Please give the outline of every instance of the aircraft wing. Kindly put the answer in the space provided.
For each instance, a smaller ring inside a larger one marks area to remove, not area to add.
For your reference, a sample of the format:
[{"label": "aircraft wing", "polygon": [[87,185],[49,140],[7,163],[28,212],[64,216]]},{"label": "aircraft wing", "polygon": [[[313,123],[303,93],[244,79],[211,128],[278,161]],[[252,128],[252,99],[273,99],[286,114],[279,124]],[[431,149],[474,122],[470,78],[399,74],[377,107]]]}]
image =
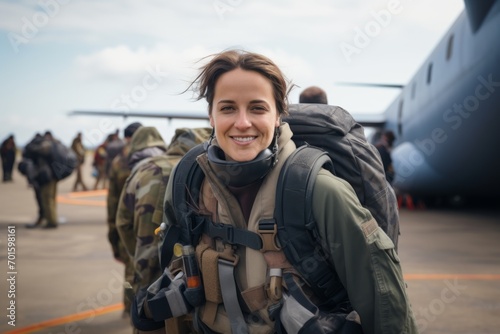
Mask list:
[{"label": "aircraft wing", "polygon": [[[147,112],[143,111],[139,112],[125,112],[103,111],[76,110],[69,113],[70,116],[80,115],[95,116],[125,117],[123,118],[132,117],[162,118],[167,120],[176,119],[199,120],[209,120],[207,113],[195,112]],[[381,114],[366,114],[352,113],[354,119],[364,127],[370,127],[381,128],[385,123],[385,115]]]},{"label": "aircraft wing", "polygon": [[107,116],[116,117],[138,117],[161,118],[170,120],[173,119],[204,120],[208,120],[208,113],[198,112],[181,111],[177,112],[143,112],[145,111],[137,112],[124,112],[102,111],[91,111],[77,110],[69,113],[70,116],[75,115]]}]

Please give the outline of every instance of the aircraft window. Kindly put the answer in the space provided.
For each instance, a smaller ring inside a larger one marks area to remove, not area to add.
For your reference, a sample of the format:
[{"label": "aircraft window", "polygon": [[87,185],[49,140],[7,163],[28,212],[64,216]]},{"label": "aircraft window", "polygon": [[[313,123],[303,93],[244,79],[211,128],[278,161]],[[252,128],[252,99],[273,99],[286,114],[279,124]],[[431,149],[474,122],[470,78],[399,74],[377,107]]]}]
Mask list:
[{"label": "aircraft window", "polygon": [[452,55],[453,48],[454,34],[450,35],[448,42],[446,57],[446,60],[450,60]]},{"label": "aircraft window", "polygon": [[431,63],[430,63],[428,68],[427,77],[427,84],[430,84],[431,83],[432,73],[432,68],[433,64]]}]

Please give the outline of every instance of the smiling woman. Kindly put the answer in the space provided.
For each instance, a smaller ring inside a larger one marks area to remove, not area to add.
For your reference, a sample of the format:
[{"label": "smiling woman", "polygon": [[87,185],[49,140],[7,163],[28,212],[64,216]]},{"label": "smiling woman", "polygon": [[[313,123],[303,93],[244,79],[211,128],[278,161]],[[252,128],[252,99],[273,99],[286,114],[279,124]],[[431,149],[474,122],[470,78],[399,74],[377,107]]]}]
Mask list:
[{"label": "smiling woman", "polygon": [[[297,238],[286,224],[278,226],[272,214],[285,207],[276,208],[277,188],[284,187],[281,176],[285,162],[296,150],[289,124],[282,121],[281,116],[287,113],[288,84],[283,74],[273,61],[263,55],[239,50],[229,50],[212,56],[192,85],[197,85],[199,99],[205,98],[208,103],[210,122],[213,128],[211,140],[187,153],[172,173],[166,191],[164,208],[166,225],[163,231],[163,249],[172,249],[175,243],[195,248],[204,287],[187,288],[177,260],[170,262],[169,254],[162,254],[161,263],[166,266],[163,278],[147,290],[160,292],[156,295],[138,293],[137,303],[139,312],[147,302],[154,321],[138,314],[132,317],[138,330],[162,326],[161,320],[198,329],[201,333],[273,333],[277,332],[296,333],[417,333],[416,326],[406,294],[400,265],[391,240],[379,227],[369,211],[361,206],[352,188],[326,170],[322,170],[315,178],[312,204],[307,209],[315,221],[299,221],[313,226],[308,230],[302,226],[307,241],[317,248],[317,254],[307,253],[303,262],[297,261],[283,250],[290,250],[289,240],[296,242]],[[321,271],[322,264],[327,264],[332,273],[325,284],[313,276],[325,277]],[[184,301],[184,305],[168,302],[174,300]],[[185,317],[193,308],[197,310],[192,315]]]},{"label": "smiling woman", "polygon": [[226,159],[243,162],[252,160],[262,151],[270,145],[279,124],[279,116],[274,101],[272,85],[268,79],[256,72],[237,69],[226,73],[219,77],[210,112],[210,124],[214,129],[217,140],[221,148],[226,154]]}]

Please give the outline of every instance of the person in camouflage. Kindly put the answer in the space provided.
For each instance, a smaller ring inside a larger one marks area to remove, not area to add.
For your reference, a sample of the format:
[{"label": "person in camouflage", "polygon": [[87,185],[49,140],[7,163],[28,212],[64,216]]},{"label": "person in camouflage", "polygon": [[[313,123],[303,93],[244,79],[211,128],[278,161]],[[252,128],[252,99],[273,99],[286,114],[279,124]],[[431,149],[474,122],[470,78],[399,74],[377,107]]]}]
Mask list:
[{"label": "person in camouflage", "polygon": [[120,238],[132,260],[135,271],[135,277],[132,286],[135,293],[142,287],[149,286],[161,273],[157,250],[158,239],[153,232],[159,227],[162,221],[164,195],[170,174],[172,169],[186,152],[194,146],[207,140],[211,132],[211,128],[201,128],[191,129],[183,128],[177,129],[166,152],[161,151],[163,141],[155,128],[143,127],[137,131],[132,140],[129,156],[129,165],[132,169],[130,176],[127,180],[120,198],[116,220],[116,225]]},{"label": "person in camouflage", "polygon": [[88,188],[83,181],[82,174],[82,165],[84,164],[85,156],[85,149],[82,142],[82,133],[78,132],[76,136],[72,141],[71,148],[75,153],[77,157],[77,165],[75,169],[76,174],[76,178],[73,187],[73,191],[77,191],[79,184],[85,192]]},{"label": "person in camouflage", "polygon": [[[134,272],[132,263],[126,251],[124,246],[119,237],[115,222],[119,199],[126,180],[130,174],[130,169],[128,166],[128,156],[130,149],[131,138],[135,132],[143,124],[135,122],[124,128],[124,145],[121,150],[114,158],[110,165],[109,175],[109,186],[107,198],[107,211],[108,237],[112,250],[113,256],[117,261],[122,262],[125,266],[124,281],[131,283],[133,280]],[[129,314],[131,303],[124,293],[125,314]]]}]

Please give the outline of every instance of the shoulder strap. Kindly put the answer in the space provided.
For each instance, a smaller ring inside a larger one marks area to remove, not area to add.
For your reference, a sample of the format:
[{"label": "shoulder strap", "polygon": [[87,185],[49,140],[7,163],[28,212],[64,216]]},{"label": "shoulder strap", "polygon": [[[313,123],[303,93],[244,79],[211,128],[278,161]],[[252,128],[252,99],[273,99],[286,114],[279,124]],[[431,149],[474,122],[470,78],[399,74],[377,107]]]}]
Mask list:
[{"label": "shoulder strap", "polygon": [[203,172],[195,160],[204,150],[203,144],[199,144],[188,151],[178,163],[173,176],[173,191],[172,198],[177,225],[171,225],[166,232],[161,249],[161,265],[162,269],[166,268],[170,262],[173,254],[173,245],[179,241],[185,244],[191,244],[196,236],[191,235],[191,224],[186,221],[197,218],[191,212],[189,206],[193,203],[197,204],[199,197],[201,185],[204,178]]},{"label": "shoulder strap", "polygon": [[336,305],[345,298],[345,291],[334,270],[328,262],[324,253],[316,241],[318,234],[312,210],[312,203],[313,189],[317,175],[322,167],[333,172],[333,163],[325,151],[308,145],[304,145],[298,148],[286,161],[281,171],[276,194],[275,216],[278,226],[278,237],[286,257],[309,284],[316,296],[324,296],[324,306],[330,308]]}]

